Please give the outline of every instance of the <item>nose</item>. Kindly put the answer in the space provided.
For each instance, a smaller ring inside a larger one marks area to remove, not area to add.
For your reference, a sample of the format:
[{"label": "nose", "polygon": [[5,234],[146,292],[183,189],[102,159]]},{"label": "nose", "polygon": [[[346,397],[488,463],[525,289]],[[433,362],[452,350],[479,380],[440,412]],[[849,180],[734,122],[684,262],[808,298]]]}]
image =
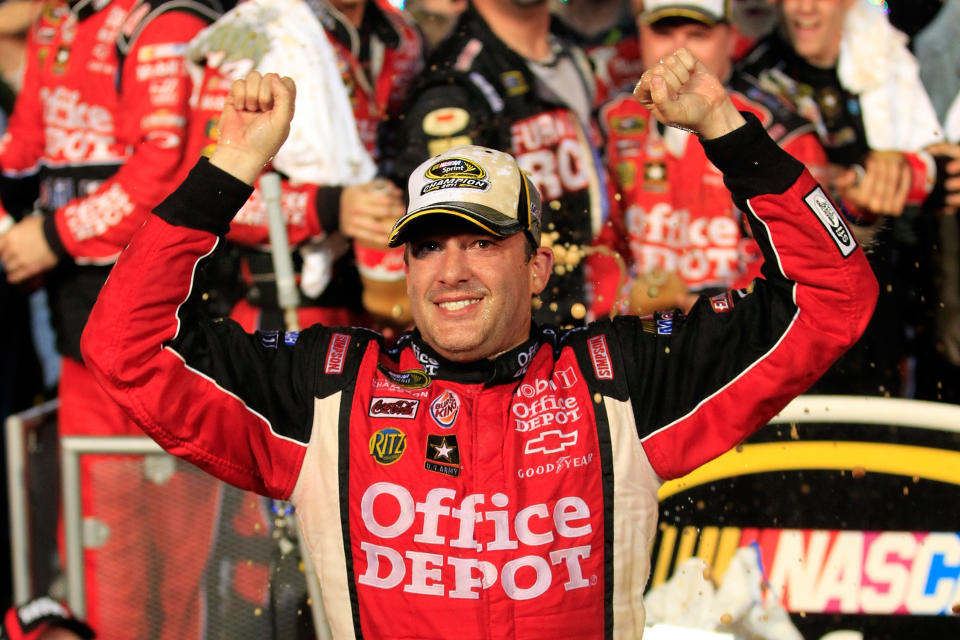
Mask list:
[{"label": "nose", "polygon": [[441,255],[441,262],[437,275],[440,282],[448,286],[456,286],[470,280],[471,274],[466,253],[455,238],[449,238]]}]

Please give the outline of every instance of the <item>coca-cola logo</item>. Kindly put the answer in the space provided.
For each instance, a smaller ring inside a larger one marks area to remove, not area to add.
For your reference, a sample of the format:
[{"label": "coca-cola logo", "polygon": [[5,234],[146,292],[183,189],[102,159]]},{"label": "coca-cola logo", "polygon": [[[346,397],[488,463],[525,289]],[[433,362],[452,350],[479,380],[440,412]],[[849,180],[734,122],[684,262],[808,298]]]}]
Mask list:
[{"label": "coca-cola logo", "polygon": [[407,419],[414,419],[417,414],[420,401],[407,398],[379,397],[372,399],[369,409],[368,415],[372,417],[385,417]]},{"label": "coca-cola logo", "polygon": [[457,417],[460,406],[460,399],[457,394],[450,390],[445,390],[442,394],[433,400],[430,407],[430,411],[431,415],[437,424],[444,428],[448,428],[452,427]]}]

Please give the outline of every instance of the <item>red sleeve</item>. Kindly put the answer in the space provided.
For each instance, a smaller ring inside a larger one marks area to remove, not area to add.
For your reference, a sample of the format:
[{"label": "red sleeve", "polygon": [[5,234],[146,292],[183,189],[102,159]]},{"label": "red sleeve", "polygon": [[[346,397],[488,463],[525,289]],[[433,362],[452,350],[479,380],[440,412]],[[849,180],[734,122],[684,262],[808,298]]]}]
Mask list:
[{"label": "red sleeve", "polygon": [[[201,321],[190,295],[198,291],[194,281],[203,261],[214,251],[233,214],[248,196],[250,187],[202,160],[181,187],[154,209],[160,216],[150,215],[118,259],[89,318],[81,340],[85,364],[107,393],[153,438],[169,452],[186,459],[228,483],[275,498],[287,498],[293,490],[310,436],[314,406],[312,386],[317,375],[316,352],[295,334],[246,334],[234,321]],[[324,333],[320,327],[303,333]]]},{"label": "red sleeve", "polygon": [[153,19],[140,35],[124,60],[118,134],[131,143],[133,151],[119,171],[91,194],[74,200],[55,212],[55,228],[64,250],[80,263],[111,263],[127,243],[135,230],[140,227],[151,209],[172,190],[183,161],[191,85],[182,56],[183,47],[206,23],[193,15],[172,11]]},{"label": "red sleeve", "polygon": [[[325,231],[321,224],[321,217],[332,213],[318,211],[318,186],[311,184],[295,185],[285,178],[281,183],[281,201],[287,228],[288,243],[292,246],[296,246],[314,237],[322,236]],[[261,193],[258,180],[255,190],[233,220],[227,238],[234,243],[246,246],[267,246],[270,242],[266,206]]]},{"label": "red sleeve", "polygon": [[[659,343],[656,356],[667,365],[656,376],[677,385],[670,387],[674,412],[640,426],[643,446],[659,478],[677,478],[731,448],[770,419],[792,398],[807,389],[862,333],[872,315],[879,287],[864,253],[823,188],[796,161],[780,151],[751,116],[747,125],[721,138],[703,142],[709,159],[724,171],[725,181],[739,207],[745,212],[764,255],[763,278],[750,293],[734,293],[709,299],[701,298],[679,330],[675,321],[667,354]],[[645,396],[633,397],[634,406],[654,405],[665,390],[653,384]]]}]

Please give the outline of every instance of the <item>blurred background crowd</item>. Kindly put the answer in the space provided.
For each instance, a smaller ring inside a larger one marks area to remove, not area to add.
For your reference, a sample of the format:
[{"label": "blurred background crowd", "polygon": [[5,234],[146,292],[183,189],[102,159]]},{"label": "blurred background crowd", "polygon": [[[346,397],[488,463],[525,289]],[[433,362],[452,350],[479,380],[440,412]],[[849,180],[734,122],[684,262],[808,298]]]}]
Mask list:
[{"label": "blurred background crowd", "polygon": [[[0,262],[0,418],[58,397],[61,434],[131,435],[140,433],[94,384],[82,363],[78,343],[87,315],[117,255],[148,214],[217,142],[217,120],[232,81],[252,70],[290,75],[298,84],[297,113],[289,140],[267,170],[279,175],[288,254],[298,286],[292,299],[279,292],[267,213],[269,196],[258,188],[236,217],[215,266],[205,273],[204,303],[214,316],[231,316],[250,330],[284,332],[318,323],[368,326],[392,335],[409,325],[401,251],[386,248],[387,233],[403,209],[407,174],[425,159],[460,144],[480,144],[512,152],[540,189],[545,209],[545,239],[558,258],[550,286],[533,304],[536,321],[570,327],[613,313],[645,314],[690,306],[699,294],[723,306],[728,292],[763,276],[759,254],[720,177],[691,133],[662,126],[630,94],[643,69],[683,45],[728,86],[737,106],[758,116],[774,139],[806,164],[834,198],[869,255],[882,289],[877,312],[865,337],[812,388],[819,393],[913,398],[957,403],[960,398],[960,145],[960,0],[406,0],[181,0],[5,0],[0,6]],[[138,593],[96,576],[163,572],[165,567],[131,567],[132,554],[111,552],[109,544],[87,552],[89,619],[102,638],[148,637]],[[269,515],[202,495],[193,497],[193,526],[221,527],[242,538],[265,537]],[[97,508],[107,526],[129,520],[150,487],[131,485]],[[174,594],[155,604],[183,623],[171,637],[194,637],[203,617],[182,614],[194,604]],[[237,602],[257,601],[263,572],[237,569],[230,578]],[[84,465],[85,486],[118,484],[92,460]],[[209,543],[203,536],[163,553],[195,558]],[[101,616],[95,604],[106,600],[127,613]],[[168,561],[182,585],[184,562]],[[9,584],[0,584],[0,602],[9,602]]]}]

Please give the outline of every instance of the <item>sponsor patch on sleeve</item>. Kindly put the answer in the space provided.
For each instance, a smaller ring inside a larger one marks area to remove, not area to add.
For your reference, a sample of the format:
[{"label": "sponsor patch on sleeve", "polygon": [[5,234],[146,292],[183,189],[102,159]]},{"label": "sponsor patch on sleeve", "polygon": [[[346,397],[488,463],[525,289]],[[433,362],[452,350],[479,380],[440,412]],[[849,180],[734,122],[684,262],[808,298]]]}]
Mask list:
[{"label": "sponsor patch on sleeve", "polygon": [[343,370],[346,353],[350,340],[348,335],[340,333],[334,333],[331,339],[325,364],[325,374],[341,374]]},{"label": "sponsor patch on sleeve", "polygon": [[804,201],[825,228],[844,258],[852,254],[857,247],[857,243],[842,217],[824,192],[819,186],[804,197]]}]

